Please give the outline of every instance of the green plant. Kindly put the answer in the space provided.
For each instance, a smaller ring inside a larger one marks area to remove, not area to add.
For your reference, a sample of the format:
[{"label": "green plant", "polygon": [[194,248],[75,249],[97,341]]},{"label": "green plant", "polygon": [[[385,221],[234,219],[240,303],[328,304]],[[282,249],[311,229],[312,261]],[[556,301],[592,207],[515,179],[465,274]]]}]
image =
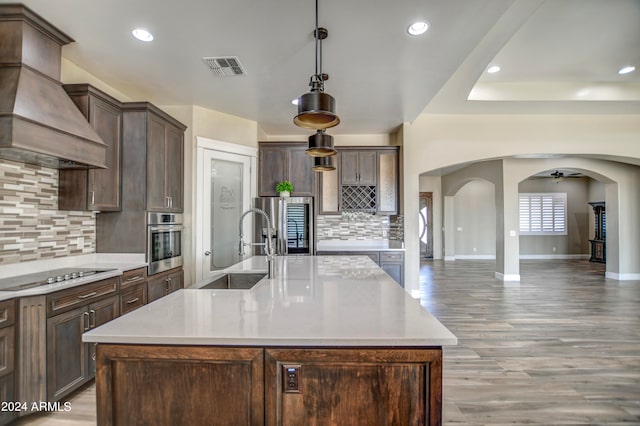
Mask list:
[{"label": "green plant", "polygon": [[285,180],[280,182],[276,185],[276,192],[280,193],[281,192],[286,192],[284,191],[293,192],[294,188],[291,182]]}]

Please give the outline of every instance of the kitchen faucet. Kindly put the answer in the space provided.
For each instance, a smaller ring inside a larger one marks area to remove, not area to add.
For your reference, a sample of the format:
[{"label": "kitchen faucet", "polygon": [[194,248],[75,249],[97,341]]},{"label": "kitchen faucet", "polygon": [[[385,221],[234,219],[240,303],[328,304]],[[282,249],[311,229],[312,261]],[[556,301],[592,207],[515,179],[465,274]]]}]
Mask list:
[{"label": "kitchen faucet", "polygon": [[[240,238],[239,247],[239,256],[245,256],[244,248],[245,246],[256,245],[264,245],[267,258],[268,268],[268,279],[274,278],[274,252],[271,239],[272,232],[270,220],[267,214],[262,209],[256,208],[252,208],[244,212],[239,221],[239,234]],[[243,219],[251,212],[260,214],[266,222],[267,226],[267,237],[265,243],[244,243],[243,238]]]}]

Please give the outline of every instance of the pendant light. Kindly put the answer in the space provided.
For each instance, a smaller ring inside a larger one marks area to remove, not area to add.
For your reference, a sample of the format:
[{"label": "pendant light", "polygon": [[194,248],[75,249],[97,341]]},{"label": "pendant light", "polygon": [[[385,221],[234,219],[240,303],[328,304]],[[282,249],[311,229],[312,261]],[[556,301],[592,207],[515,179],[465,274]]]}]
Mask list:
[{"label": "pendant light", "polygon": [[319,172],[332,171],[337,169],[333,164],[333,156],[326,156],[324,157],[314,157],[314,163],[313,170]]},{"label": "pendant light", "polygon": [[330,95],[324,92],[324,81],[328,80],[328,75],[322,73],[322,40],[326,39],[328,35],[328,31],[324,28],[319,28],[318,23],[318,0],[315,1],[315,29],[314,33],[315,43],[315,74],[311,76],[309,85],[312,89],[298,98],[298,113],[294,118],[294,123],[300,127],[318,130],[333,127],[339,124],[340,120],[335,112],[335,99]]},{"label": "pendant light", "polygon": [[315,157],[325,157],[332,156],[337,154],[337,152],[334,148],[333,137],[327,134],[325,130],[318,130],[316,133],[308,138],[308,149],[304,152],[308,155]]}]

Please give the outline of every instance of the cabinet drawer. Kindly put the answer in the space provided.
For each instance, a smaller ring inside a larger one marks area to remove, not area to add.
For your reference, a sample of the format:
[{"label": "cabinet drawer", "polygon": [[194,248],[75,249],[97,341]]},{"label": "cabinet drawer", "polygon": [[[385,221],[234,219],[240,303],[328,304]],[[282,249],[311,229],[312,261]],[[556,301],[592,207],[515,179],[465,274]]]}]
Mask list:
[{"label": "cabinet drawer", "polygon": [[132,286],[146,281],[147,277],[147,267],[142,267],[144,268],[139,268],[123,272],[121,279],[121,291]]},{"label": "cabinet drawer", "polygon": [[57,292],[47,296],[47,312],[48,316],[64,312],[79,306],[85,305],[104,296],[115,294],[118,292],[118,286],[120,277],[114,277],[74,288]]},{"label": "cabinet drawer", "polygon": [[126,291],[121,291],[120,302],[120,308],[121,316],[136,309],[146,304],[147,300],[147,288],[145,282],[141,282],[141,283],[128,287]]},{"label": "cabinet drawer", "polygon": [[391,261],[403,261],[404,259],[404,253],[400,252],[380,252],[380,262]]},{"label": "cabinet drawer", "polygon": [[7,327],[13,325],[15,321],[15,299],[0,302],[0,328]]}]

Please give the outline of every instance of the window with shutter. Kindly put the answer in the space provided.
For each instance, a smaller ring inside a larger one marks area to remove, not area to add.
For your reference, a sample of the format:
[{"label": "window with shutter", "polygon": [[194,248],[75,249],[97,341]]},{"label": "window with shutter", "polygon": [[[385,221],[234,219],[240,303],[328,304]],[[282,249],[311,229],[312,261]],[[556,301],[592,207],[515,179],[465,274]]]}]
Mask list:
[{"label": "window with shutter", "polygon": [[567,230],[566,224],[567,220],[567,193],[521,193],[519,196],[519,227],[521,235],[567,235]]}]

